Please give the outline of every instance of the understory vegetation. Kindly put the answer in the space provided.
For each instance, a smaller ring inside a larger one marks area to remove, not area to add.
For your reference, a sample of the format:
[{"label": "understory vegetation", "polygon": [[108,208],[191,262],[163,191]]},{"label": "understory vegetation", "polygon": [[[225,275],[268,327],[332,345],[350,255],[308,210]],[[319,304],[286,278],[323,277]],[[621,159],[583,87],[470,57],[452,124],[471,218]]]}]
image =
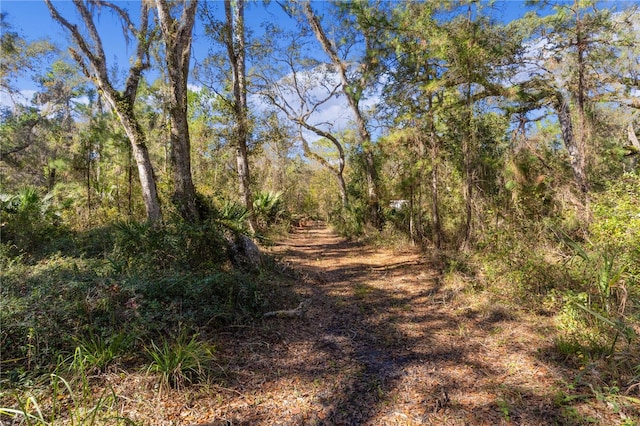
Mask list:
[{"label": "understory vegetation", "polygon": [[[56,223],[56,216],[46,212],[47,202],[30,188],[3,204],[2,283],[0,306],[3,402],[17,401],[18,407],[0,409],[1,413],[11,415],[23,411],[27,424],[56,424],[63,420],[81,424],[126,423],[115,410],[117,397],[106,388],[96,400],[94,378],[104,373],[135,370],[157,375],[159,387],[177,388],[211,380],[217,376],[215,332],[221,325],[251,322],[268,308],[279,290],[273,283],[282,280],[271,261],[265,258],[261,265],[234,262],[243,256],[232,249],[234,235],[244,228],[244,208],[225,206],[211,215],[211,219],[196,226],[177,219],[157,227],[135,222],[120,222],[84,231],[75,231]],[[56,401],[68,398],[74,402],[56,405]]]}]

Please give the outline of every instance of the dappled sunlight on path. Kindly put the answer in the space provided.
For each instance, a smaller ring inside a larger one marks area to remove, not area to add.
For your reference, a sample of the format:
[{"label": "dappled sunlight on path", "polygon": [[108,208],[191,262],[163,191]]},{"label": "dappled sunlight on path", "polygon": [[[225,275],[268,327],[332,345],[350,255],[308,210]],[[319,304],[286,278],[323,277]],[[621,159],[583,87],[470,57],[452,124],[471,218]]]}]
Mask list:
[{"label": "dappled sunlight on path", "polygon": [[289,285],[291,300],[283,300],[278,309],[289,309],[306,300],[309,308],[303,317],[266,319],[249,330],[237,330],[225,340],[221,353],[226,373],[223,384],[213,388],[218,394],[217,403],[203,396],[194,397],[194,409],[210,413],[206,424],[289,425],[397,425],[438,424],[466,425],[525,424],[529,425],[554,423],[559,418],[553,403],[554,386],[559,377],[540,362],[535,349],[545,344],[544,326],[534,330],[498,306],[468,305],[456,301],[458,289],[443,288],[441,277],[434,272],[425,256],[410,250],[400,252],[376,248],[340,238],[323,226],[316,225],[299,229],[271,250],[294,280]]}]

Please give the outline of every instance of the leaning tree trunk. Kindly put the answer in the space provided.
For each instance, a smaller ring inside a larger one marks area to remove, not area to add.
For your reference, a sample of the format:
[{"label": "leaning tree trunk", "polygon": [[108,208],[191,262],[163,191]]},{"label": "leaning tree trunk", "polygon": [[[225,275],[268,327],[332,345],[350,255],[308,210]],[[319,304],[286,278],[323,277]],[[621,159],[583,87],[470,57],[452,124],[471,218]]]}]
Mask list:
[{"label": "leaning tree trunk", "polygon": [[126,37],[131,30],[137,41],[136,57],[131,67],[122,93],[118,92],[110,81],[103,44],[91,12],[86,3],[81,0],[74,0],[73,2],[83,21],[86,33],[82,32],[78,25],[73,24],[63,17],[50,0],[44,0],[53,18],[70,32],[77,49],[70,48],[70,54],[80,67],[82,71],[97,87],[115,112],[131,144],[133,156],[137,164],[140,183],[148,221],[152,223],[158,222],[162,219],[154,172],[146,145],[146,139],[134,112],[134,105],[142,72],[149,67],[148,52],[152,37],[148,29],[149,11],[147,2],[141,2],[140,25],[135,30],[126,11],[113,2],[104,2],[104,6],[108,7],[122,17]]},{"label": "leaning tree trunk", "polygon": [[146,144],[146,139],[139,123],[133,113],[133,105],[128,105],[126,100],[117,101],[113,99],[110,93],[104,92],[105,97],[116,113],[131,144],[131,150],[134,159],[137,166],[142,195],[146,210],[148,221],[154,223],[161,220],[161,211],[154,173],[149,153]]},{"label": "leaning tree trunk", "polygon": [[347,77],[347,63],[340,59],[335,48],[335,44],[330,41],[321,25],[320,21],[312,9],[309,0],[303,4],[304,9],[304,13],[310,26],[321,46],[339,72],[343,87],[343,92],[354,115],[356,125],[358,132],[359,144],[363,151],[367,186],[368,206],[368,219],[371,224],[377,228],[382,227],[382,220],[379,213],[379,196],[378,179],[374,152],[370,133],[359,105],[359,97],[364,88],[362,83],[356,90]]}]

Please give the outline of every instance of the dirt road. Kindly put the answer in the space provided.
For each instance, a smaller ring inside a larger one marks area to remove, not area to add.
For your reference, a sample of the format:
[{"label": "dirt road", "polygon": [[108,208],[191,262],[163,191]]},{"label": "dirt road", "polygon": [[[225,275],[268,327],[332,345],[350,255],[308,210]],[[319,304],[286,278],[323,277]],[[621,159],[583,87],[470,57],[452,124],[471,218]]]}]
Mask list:
[{"label": "dirt road", "polygon": [[219,344],[214,370],[220,373],[209,382],[159,392],[156,376],[114,374],[110,381],[114,392],[121,396],[121,412],[132,419],[146,419],[140,424],[217,426],[224,425],[573,425],[587,424],[612,425],[632,424],[605,399],[594,397],[594,389],[575,385],[577,366],[569,371],[566,359],[559,359],[552,340],[556,330],[549,317],[524,311],[521,307],[500,305],[500,300],[512,300],[486,291],[473,277],[436,271],[427,255],[408,250],[378,249],[337,237],[327,228],[319,225],[301,228],[270,250],[284,271],[267,296],[274,310],[287,310],[306,303],[306,314],[281,317],[277,315],[211,330],[211,337]]},{"label": "dirt road", "polygon": [[540,358],[540,349],[551,343],[546,340],[546,324],[533,325],[514,316],[504,308],[483,304],[481,298],[460,298],[465,288],[441,288],[439,276],[435,274],[424,256],[411,251],[399,252],[377,249],[341,239],[324,226],[302,228],[271,251],[297,278],[291,286],[291,301],[283,301],[282,309],[296,307],[299,301],[306,301],[309,306],[305,316],[267,319],[222,350],[226,357],[235,357],[229,364],[229,382],[221,388],[218,403],[209,406],[212,424],[275,425],[444,425],[551,424],[563,422],[553,400],[561,377]]}]

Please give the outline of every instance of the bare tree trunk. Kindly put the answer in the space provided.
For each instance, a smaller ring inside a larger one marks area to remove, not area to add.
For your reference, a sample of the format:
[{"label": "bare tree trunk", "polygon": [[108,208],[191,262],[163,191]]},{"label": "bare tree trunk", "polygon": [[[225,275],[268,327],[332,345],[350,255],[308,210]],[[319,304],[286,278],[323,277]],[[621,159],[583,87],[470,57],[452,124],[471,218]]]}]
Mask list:
[{"label": "bare tree trunk", "polygon": [[94,82],[117,115],[122,126],[130,141],[133,155],[136,162],[148,221],[154,223],[160,221],[162,217],[153,169],[146,145],[146,140],[134,112],[134,105],[140,78],[143,70],[149,67],[148,54],[150,42],[150,35],[148,29],[149,8],[146,2],[141,2],[140,25],[138,29],[134,28],[129,16],[125,10],[110,2],[95,1],[113,10],[122,18],[124,27],[135,35],[137,41],[136,58],[129,72],[123,93],[119,93],[112,84],[109,78],[102,42],[90,12],[85,3],[80,0],[73,1],[82,19],[88,35],[84,36],[77,25],[72,24],[61,15],[53,5],[51,0],[44,0],[53,18],[70,32],[79,51],[70,48],[71,55],[81,68],[84,74]]},{"label": "bare tree trunk", "polygon": [[191,153],[188,120],[187,115],[187,86],[193,29],[197,7],[197,0],[185,1],[182,15],[179,20],[172,17],[170,11],[170,6],[167,0],[156,0],[156,5],[164,42],[166,47],[166,62],[169,80],[169,90],[168,107],[171,123],[171,154],[174,176],[174,189],[173,200],[184,219],[193,222],[199,220],[199,214],[196,204],[196,195],[192,177],[191,164]]},{"label": "bare tree trunk", "polygon": [[50,192],[52,191],[55,185],[56,179],[56,168],[52,167],[49,168],[49,169],[47,181],[47,191]]},{"label": "bare tree trunk", "polygon": [[368,211],[370,223],[376,228],[380,229],[382,225],[382,219],[379,212],[380,208],[377,184],[378,180],[377,172],[373,150],[371,146],[371,139],[367,131],[366,139],[360,139],[365,141],[363,144],[363,148],[365,159],[365,171],[367,184],[368,206]]},{"label": "bare tree trunk", "polygon": [[347,192],[346,185],[343,174],[341,173],[337,173],[336,176],[337,180],[338,180],[342,206],[345,211],[348,209],[349,205],[348,196]]},{"label": "bare tree trunk", "polygon": [[225,39],[229,57],[233,71],[233,83],[235,123],[236,160],[239,183],[239,191],[245,206],[249,213],[249,226],[253,233],[257,228],[250,185],[250,176],[247,146],[249,132],[248,127],[248,113],[246,91],[246,76],[244,22],[244,0],[235,0],[233,6],[231,0],[225,0],[226,28],[227,33]]},{"label": "bare tree trunk", "polygon": [[128,217],[131,218],[133,214],[133,180],[133,157],[132,148],[130,144],[127,153],[127,185],[128,189],[127,194],[127,207]]},{"label": "bare tree trunk", "polygon": [[146,138],[136,118],[133,114],[133,105],[124,100],[118,101],[111,97],[115,94],[104,92],[105,97],[116,113],[131,143],[131,151],[136,164],[147,214],[147,219],[151,222],[158,222],[162,219],[154,172],[149,153],[146,144]]},{"label": "bare tree trunk", "polygon": [[462,230],[462,233],[459,245],[459,249],[465,252],[469,247],[471,238],[473,214],[472,208],[474,176],[472,155],[475,148],[475,131],[472,127],[473,119],[473,111],[471,101],[471,83],[468,83],[466,92],[467,108],[467,115],[466,120],[468,128],[463,131],[462,143],[463,171],[464,179],[463,194],[465,206],[465,218]]},{"label": "bare tree trunk", "polygon": [[587,155],[587,141],[589,137],[590,129],[590,123],[587,118],[586,107],[586,92],[587,90],[585,81],[586,67],[587,66],[585,57],[588,43],[584,36],[582,20],[578,11],[576,25],[576,44],[578,56],[578,85],[577,89],[578,129],[576,140],[577,164],[580,178],[577,181],[583,198],[584,208],[586,214],[587,220],[590,220],[589,203],[589,187],[588,180],[586,176]]},{"label": "bare tree trunk", "polygon": [[435,125],[433,115],[433,95],[429,94],[429,98],[430,130],[429,128],[430,148],[430,158],[432,167],[431,176],[431,214],[433,225],[433,241],[436,248],[438,249],[442,248],[443,236],[441,220],[439,209],[439,147],[435,129]]},{"label": "bare tree trunk", "polygon": [[410,190],[409,199],[409,232],[410,238],[412,245],[415,245],[417,239],[416,236],[415,221],[416,211],[416,204],[420,204],[415,202],[415,180],[411,177],[411,182],[409,190]]},{"label": "bare tree trunk", "polygon": [[[339,72],[343,84],[342,89],[345,96],[354,115],[356,125],[358,132],[359,142],[364,154],[364,159],[368,198],[368,218],[371,224],[377,228],[381,227],[382,223],[379,211],[378,179],[374,153],[372,143],[371,136],[368,130],[367,125],[359,105],[359,98],[364,88],[362,83],[358,82],[359,88],[355,88],[353,82],[350,82],[347,76],[347,64],[339,58],[334,46],[329,39],[323,29],[319,19],[315,14],[311,7],[310,2],[306,1],[303,6],[305,15],[310,26],[323,49]],[[367,63],[362,65],[366,67]]]},{"label": "bare tree trunk", "polygon": [[87,158],[86,182],[87,198],[87,210],[90,211],[92,206],[91,205],[91,153],[88,153]]}]

